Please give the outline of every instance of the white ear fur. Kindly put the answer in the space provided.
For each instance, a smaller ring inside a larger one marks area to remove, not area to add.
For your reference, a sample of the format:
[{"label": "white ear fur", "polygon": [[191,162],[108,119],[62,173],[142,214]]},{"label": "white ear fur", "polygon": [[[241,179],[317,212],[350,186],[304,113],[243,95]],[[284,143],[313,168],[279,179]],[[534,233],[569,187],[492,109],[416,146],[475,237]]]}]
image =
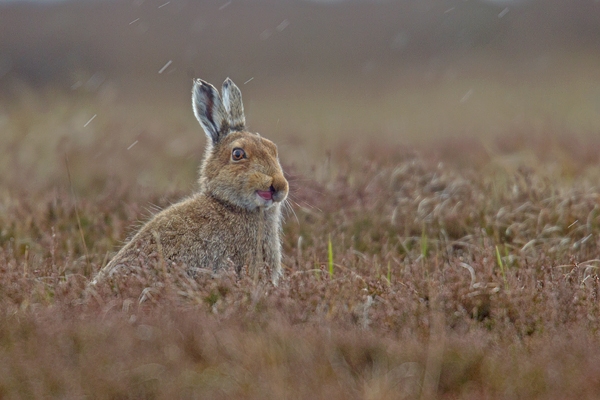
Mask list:
[{"label": "white ear fur", "polygon": [[216,144],[225,136],[229,133],[230,129],[229,114],[220,97],[216,88],[210,84],[200,79],[195,79],[192,91],[192,102],[194,114],[201,125],[206,134],[212,142],[212,144]]},{"label": "white ear fur", "polygon": [[231,131],[240,131],[245,130],[245,118],[241,90],[235,85],[231,79],[227,78],[223,83],[221,93],[222,91],[223,104],[229,116],[229,124]]}]

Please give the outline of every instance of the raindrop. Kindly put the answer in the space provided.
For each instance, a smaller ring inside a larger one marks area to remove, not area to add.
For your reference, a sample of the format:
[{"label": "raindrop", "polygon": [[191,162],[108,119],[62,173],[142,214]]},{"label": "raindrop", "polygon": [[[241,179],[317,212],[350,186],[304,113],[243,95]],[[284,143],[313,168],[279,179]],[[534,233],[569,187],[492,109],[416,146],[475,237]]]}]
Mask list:
[{"label": "raindrop", "polygon": [[276,27],[276,30],[280,32],[284,30],[288,25],[289,27],[289,20],[285,19]]},{"label": "raindrop", "polygon": [[272,31],[269,29],[265,29],[259,36],[259,37],[261,40],[265,40],[267,39],[272,35]]},{"label": "raindrop", "polygon": [[503,17],[510,11],[508,7],[505,8],[498,14],[498,18],[502,18]]},{"label": "raindrop", "polygon": [[464,103],[465,102],[470,98],[473,93],[473,89],[469,89],[465,95],[461,98],[460,103]]},{"label": "raindrop", "polygon": [[170,4],[170,1],[167,1],[167,2],[163,4],[158,7],[159,9],[166,6],[166,5]]},{"label": "raindrop", "polygon": [[158,72],[160,74],[161,74],[171,65],[172,61],[173,60],[169,60]]},{"label": "raindrop", "polygon": [[244,85],[248,83],[254,79],[254,77],[251,77],[251,78],[244,82]]},{"label": "raindrop", "polygon": [[84,125],[83,127],[85,128],[86,127],[96,118],[97,114],[94,114]]},{"label": "raindrop", "polygon": [[105,79],[104,75],[100,72],[95,72],[86,82],[85,81],[84,88],[89,91],[94,91],[98,89],[103,83]]},{"label": "raindrop", "polygon": [[223,10],[224,9],[232,3],[232,1],[228,1],[226,2],[222,5],[219,7],[219,11]]}]

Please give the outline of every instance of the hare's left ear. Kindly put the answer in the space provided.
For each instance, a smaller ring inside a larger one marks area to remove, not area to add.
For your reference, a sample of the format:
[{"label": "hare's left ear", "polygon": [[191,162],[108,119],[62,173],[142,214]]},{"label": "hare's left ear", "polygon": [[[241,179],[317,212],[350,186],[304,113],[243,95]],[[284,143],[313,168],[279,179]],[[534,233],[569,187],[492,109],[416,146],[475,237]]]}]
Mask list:
[{"label": "hare's left ear", "polygon": [[227,78],[222,85],[222,97],[224,106],[229,116],[229,125],[231,131],[241,131],[245,130],[245,118],[241,90],[235,85],[231,79]]},{"label": "hare's left ear", "polygon": [[218,144],[222,138],[226,136],[230,131],[229,116],[227,110],[223,104],[216,88],[210,84],[200,79],[195,79],[192,91],[192,101],[194,114],[214,146]]}]

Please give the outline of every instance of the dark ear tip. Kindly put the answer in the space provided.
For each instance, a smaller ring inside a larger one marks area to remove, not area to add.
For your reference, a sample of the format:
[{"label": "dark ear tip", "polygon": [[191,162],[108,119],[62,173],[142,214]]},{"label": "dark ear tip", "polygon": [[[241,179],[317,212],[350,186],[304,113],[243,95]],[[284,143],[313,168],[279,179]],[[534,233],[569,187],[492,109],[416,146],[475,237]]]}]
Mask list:
[{"label": "dark ear tip", "polygon": [[193,91],[201,93],[212,93],[216,91],[216,90],[212,85],[205,81],[201,79],[198,78],[194,80],[194,86]]},{"label": "dark ear tip", "polygon": [[228,77],[224,80],[223,87],[228,87],[228,86],[233,84],[233,81]]}]

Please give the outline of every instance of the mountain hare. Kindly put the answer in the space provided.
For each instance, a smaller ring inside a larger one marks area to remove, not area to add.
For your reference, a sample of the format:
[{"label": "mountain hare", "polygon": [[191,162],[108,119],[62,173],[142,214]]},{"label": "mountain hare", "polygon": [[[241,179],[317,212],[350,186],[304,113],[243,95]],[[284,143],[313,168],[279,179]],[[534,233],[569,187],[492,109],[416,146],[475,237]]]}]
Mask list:
[{"label": "mountain hare", "polygon": [[222,98],[215,87],[199,79],[195,80],[192,91],[192,102],[194,114],[208,137],[208,141],[200,172],[198,192],[158,213],[148,222],[135,235],[97,275],[91,284],[95,284],[107,277],[157,269],[157,262],[170,267],[174,264],[183,266],[188,274],[193,275],[200,269],[216,271],[228,267],[235,267],[238,272],[244,265],[253,268],[265,265],[271,272],[271,281],[276,284],[281,274],[281,205],[288,195],[288,185],[279,162],[276,144],[256,134],[246,131],[245,119],[240,89],[228,78],[222,85]]}]

